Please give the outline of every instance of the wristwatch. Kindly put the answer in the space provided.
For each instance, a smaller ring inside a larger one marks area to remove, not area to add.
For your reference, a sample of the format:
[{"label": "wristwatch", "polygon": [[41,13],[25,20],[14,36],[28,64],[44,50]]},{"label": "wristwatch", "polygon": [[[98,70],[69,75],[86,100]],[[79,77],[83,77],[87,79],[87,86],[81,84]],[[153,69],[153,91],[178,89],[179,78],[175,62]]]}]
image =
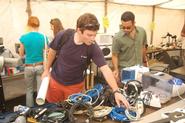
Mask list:
[{"label": "wristwatch", "polygon": [[113,90],[113,95],[116,93],[120,93],[121,95],[121,91],[118,89],[114,91]]}]

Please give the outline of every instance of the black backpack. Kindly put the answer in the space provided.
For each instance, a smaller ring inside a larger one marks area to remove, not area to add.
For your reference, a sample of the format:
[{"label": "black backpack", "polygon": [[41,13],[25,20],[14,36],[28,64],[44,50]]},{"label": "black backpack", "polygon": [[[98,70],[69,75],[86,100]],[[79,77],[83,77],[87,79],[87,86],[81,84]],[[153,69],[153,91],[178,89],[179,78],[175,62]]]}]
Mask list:
[{"label": "black backpack", "polygon": [[[66,29],[60,39],[60,44],[57,45],[59,45],[59,49],[57,51],[56,56],[53,62],[53,64],[54,64],[56,60],[58,55],[59,55],[60,50],[65,43],[67,42],[70,37],[75,31],[74,29],[67,29],[67,31]],[[51,43],[52,43],[52,42],[51,41]]]}]

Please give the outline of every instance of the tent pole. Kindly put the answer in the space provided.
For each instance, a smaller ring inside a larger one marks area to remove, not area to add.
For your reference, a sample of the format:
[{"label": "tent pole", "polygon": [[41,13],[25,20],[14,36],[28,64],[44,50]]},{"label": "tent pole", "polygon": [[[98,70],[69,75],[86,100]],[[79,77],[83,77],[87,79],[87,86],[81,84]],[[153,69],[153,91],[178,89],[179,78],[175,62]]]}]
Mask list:
[{"label": "tent pole", "polygon": [[[107,15],[108,2],[108,0],[105,0],[104,3],[104,17],[108,16]],[[107,30],[104,26],[104,33],[108,32],[107,31]]]},{"label": "tent pole", "polygon": [[28,17],[30,17],[32,15],[31,6],[31,0],[27,0],[27,5],[26,12],[28,13]]},{"label": "tent pole", "polygon": [[[155,6],[153,6],[152,9],[152,20],[151,31],[151,35],[150,39],[151,37],[150,41],[150,45],[154,44],[153,43],[153,37],[155,25]],[[152,26],[153,26],[153,27],[152,28]]]}]

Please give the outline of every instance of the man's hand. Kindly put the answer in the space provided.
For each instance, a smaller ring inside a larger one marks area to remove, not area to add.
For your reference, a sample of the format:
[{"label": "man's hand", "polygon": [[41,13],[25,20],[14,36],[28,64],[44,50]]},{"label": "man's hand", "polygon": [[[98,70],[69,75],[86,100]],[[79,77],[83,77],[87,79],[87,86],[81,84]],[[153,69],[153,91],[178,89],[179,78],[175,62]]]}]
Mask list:
[{"label": "man's hand", "polygon": [[50,72],[46,70],[42,73],[41,78],[42,80],[43,78],[48,76],[50,79]]},{"label": "man's hand", "polygon": [[124,104],[126,108],[129,108],[129,103],[124,96],[120,93],[114,93],[115,99],[116,102],[119,107],[123,105]]}]

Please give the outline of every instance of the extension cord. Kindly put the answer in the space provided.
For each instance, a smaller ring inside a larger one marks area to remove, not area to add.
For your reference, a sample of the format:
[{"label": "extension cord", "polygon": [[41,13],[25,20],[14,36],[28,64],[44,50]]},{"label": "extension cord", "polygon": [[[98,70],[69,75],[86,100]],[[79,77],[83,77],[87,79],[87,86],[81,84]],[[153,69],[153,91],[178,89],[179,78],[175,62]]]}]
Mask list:
[{"label": "extension cord", "polygon": [[94,118],[99,118],[103,117],[107,115],[112,111],[112,107],[106,106],[99,106],[97,107],[96,107],[93,109],[94,113]]},{"label": "extension cord", "polygon": [[[136,107],[128,107],[130,108],[125,110],[125,114],[130,121],[135,121],[139,120],[140,116],[140,115],[137,110]],[[134,111],[135,115],[134,117],[133,113]]]},{"label": "extension cord", "polygon": [[135,105],[136,109],[140,116],[141,115],[144,113],[145,109],[144,104],[142,99],[137,99]]},{"label": "extension cord", "polygon": [[[106,106],[98,106],[93,109],[94,114],[93,117],[95,118],[99,118],[103,117],[107,115],[112,111],[112,107]],[[87,112],[87,110],[77,110],[79,111],[75,111],[74,114],[82,114]]]}]

